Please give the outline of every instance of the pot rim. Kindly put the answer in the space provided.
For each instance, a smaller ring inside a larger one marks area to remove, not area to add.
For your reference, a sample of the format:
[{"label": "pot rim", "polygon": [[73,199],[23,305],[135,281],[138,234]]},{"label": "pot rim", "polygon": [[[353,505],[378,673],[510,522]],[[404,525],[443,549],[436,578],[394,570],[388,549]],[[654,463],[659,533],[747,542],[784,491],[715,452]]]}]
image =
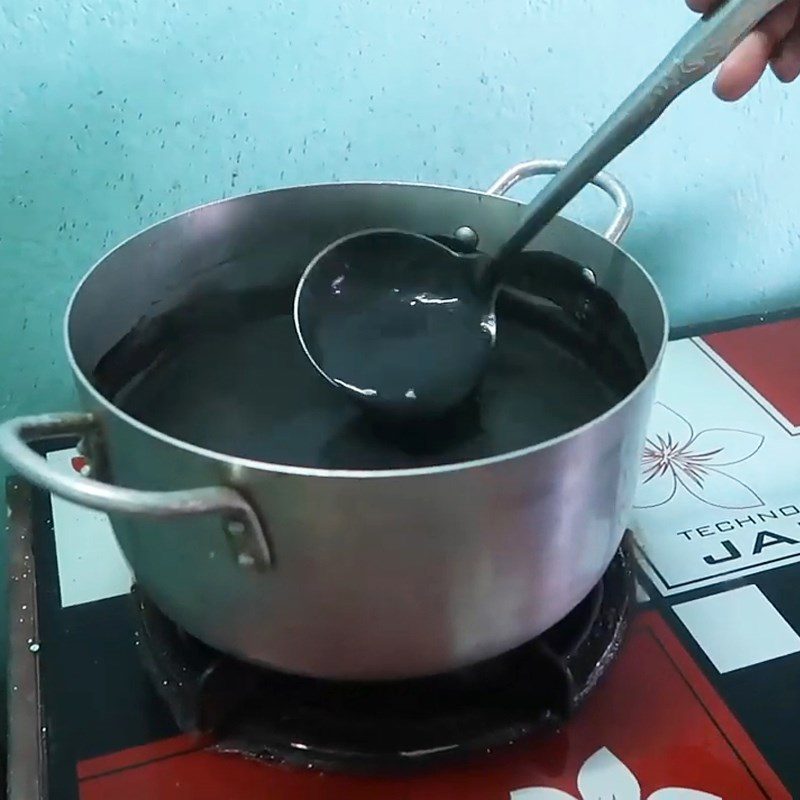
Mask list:
[{"label": "pot rim", "polygon": [[655,295],[661,309],[663,321],[661,340],[657,354],[644,379],[627,395],[602,414],[561,435],[527,447],[480,459],[427,467],[378,470],[329,469],[297,466],[249,459],[198,446],[169,435],[141,422],[122,410],[96,389],[78,365],[70,341],[69,326],[75,302],[84,285],[110,255],[120,250],[139,236],[171,221],[207,208],[256,195],[314,188],[360,186],[401,186],[419,188],[443,189],[488,197],[517,205],[524,205],[511,198],[478,190],[439,184],[410,181],[363,181],[309,183],[256,191],[197,205],[164,218],[134,233],[109,250],[83,275],[70,296],[62,323],[63,338],[69,366],[84,390],[109,413],[143,433],[153,437],[165,444],[236,468],[295,476],[322,478],[386,479],[426,477],[461,472],[470,469],[482,468],[528,456],[563,444],[579,436],[593,426],[603,423],[636,399],[655,380],[665,352],[670,330],[667,307],[658,286],[642,265],[618,244],[610,241],[588,227],[559,215],[560,219],[606,241],[621,252],[643,275]]}]

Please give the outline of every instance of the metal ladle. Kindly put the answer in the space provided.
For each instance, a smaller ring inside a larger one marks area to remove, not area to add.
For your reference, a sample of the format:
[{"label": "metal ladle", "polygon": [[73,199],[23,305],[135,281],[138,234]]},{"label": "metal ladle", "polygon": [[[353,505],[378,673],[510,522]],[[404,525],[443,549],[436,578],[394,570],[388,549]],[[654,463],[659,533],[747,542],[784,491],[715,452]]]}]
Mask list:
[{"label": "metal ladle", "polygon": [[346,236],[326,247],[308,264],[297,287],[294,305],[294,323],[302,346],[315,368],[332,384],[380,413],[402,418],[428,418],[441,415],[467,398],[482,380],[496,335],[494,305],[501,282],[514,258],[576,194],[659,118],[675,98],[718,66],[732,50],[781,0],[728,0],[699,20],[645,80],[639,85],[528,206],[523,222],[493,257],[479,252],[459,252],[425,235],[397,230],[364,230]]}]

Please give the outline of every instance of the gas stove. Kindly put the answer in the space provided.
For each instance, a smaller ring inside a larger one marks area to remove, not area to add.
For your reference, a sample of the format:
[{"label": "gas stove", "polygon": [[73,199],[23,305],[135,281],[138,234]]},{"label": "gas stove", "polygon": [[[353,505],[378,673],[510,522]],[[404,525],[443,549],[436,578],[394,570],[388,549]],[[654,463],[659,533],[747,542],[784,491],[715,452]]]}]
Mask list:
[{"label": "gas stove", "polygon": [[182,731],[209,731],[216,750],[309,768],[346,771],[407,770],[508,746],[535,732],[553,731],[571,717],[610,665],[621,644],[633,600],[633,573],[630,546],[622,547],[601,583],[561,622],[539,638],[498,657],[449,674],[387,683],[335,682],[300,677],[253,666],[214,651],[181,631],[138,591],[133,589],[138,641],[145,668]]},{"label": "gas stove", "polygon": [[[241,664],[189,637],[165,618],[132,581],[104,517],[51,497],[12,477],[8,485],[11,568],[9,796],[13,799],[177,798],[242,800],[256,796],[334,800],[440,798],[535,800],[539,798],[693,800],[800,797],[800,767],[794,755],[792,730],[800,710],[800,608],[795,588],[800,574],[800,401],[800,319],[673,341],[669,347],[642,467],[643,479],[631,530],[603,580],[578,608],[544,636],[496,659],[452,674],[388,685],[314,681]],[[49,461],[65,469],[81,469],[80,456],[64,441],[41,443]],[[682,445],[667,452],[661,445],[670,440]],[[784,365],[775,353],[795,353]]]}]

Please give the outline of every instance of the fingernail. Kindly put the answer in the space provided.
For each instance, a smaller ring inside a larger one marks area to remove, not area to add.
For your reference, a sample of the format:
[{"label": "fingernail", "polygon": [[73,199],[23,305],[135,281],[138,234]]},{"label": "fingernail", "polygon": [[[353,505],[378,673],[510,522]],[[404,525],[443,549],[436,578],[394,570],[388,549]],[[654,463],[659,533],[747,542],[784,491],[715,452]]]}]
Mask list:
[{"label": "fingernail", "polygon": [[728,103],[733,102],[739,98],[730,95],[725,93],[721,88],[718,80],[715,80],[712,86],[712,90],[715,96],[719,99],[723,101]]}]

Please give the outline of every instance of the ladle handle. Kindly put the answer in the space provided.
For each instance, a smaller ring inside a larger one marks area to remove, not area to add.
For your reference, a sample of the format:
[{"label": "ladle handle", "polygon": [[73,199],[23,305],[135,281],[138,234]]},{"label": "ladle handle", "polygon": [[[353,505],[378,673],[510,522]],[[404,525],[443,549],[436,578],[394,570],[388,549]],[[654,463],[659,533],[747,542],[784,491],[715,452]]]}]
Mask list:
[{"label": "ladle handle", "polygon": [[[523,222],[516,232],[502,247],[493,263],[501,270],[503,261],[521,250],[588,183],[620,153],[647,130],[682,92],[704,77],[720,64],[741,40],[771,11],[784,0],[728,0],[704,16],[689,30],[644,82],[640,84],[531,202]],[[496,282],[496,276],[487,276],[490,281]]]}]

